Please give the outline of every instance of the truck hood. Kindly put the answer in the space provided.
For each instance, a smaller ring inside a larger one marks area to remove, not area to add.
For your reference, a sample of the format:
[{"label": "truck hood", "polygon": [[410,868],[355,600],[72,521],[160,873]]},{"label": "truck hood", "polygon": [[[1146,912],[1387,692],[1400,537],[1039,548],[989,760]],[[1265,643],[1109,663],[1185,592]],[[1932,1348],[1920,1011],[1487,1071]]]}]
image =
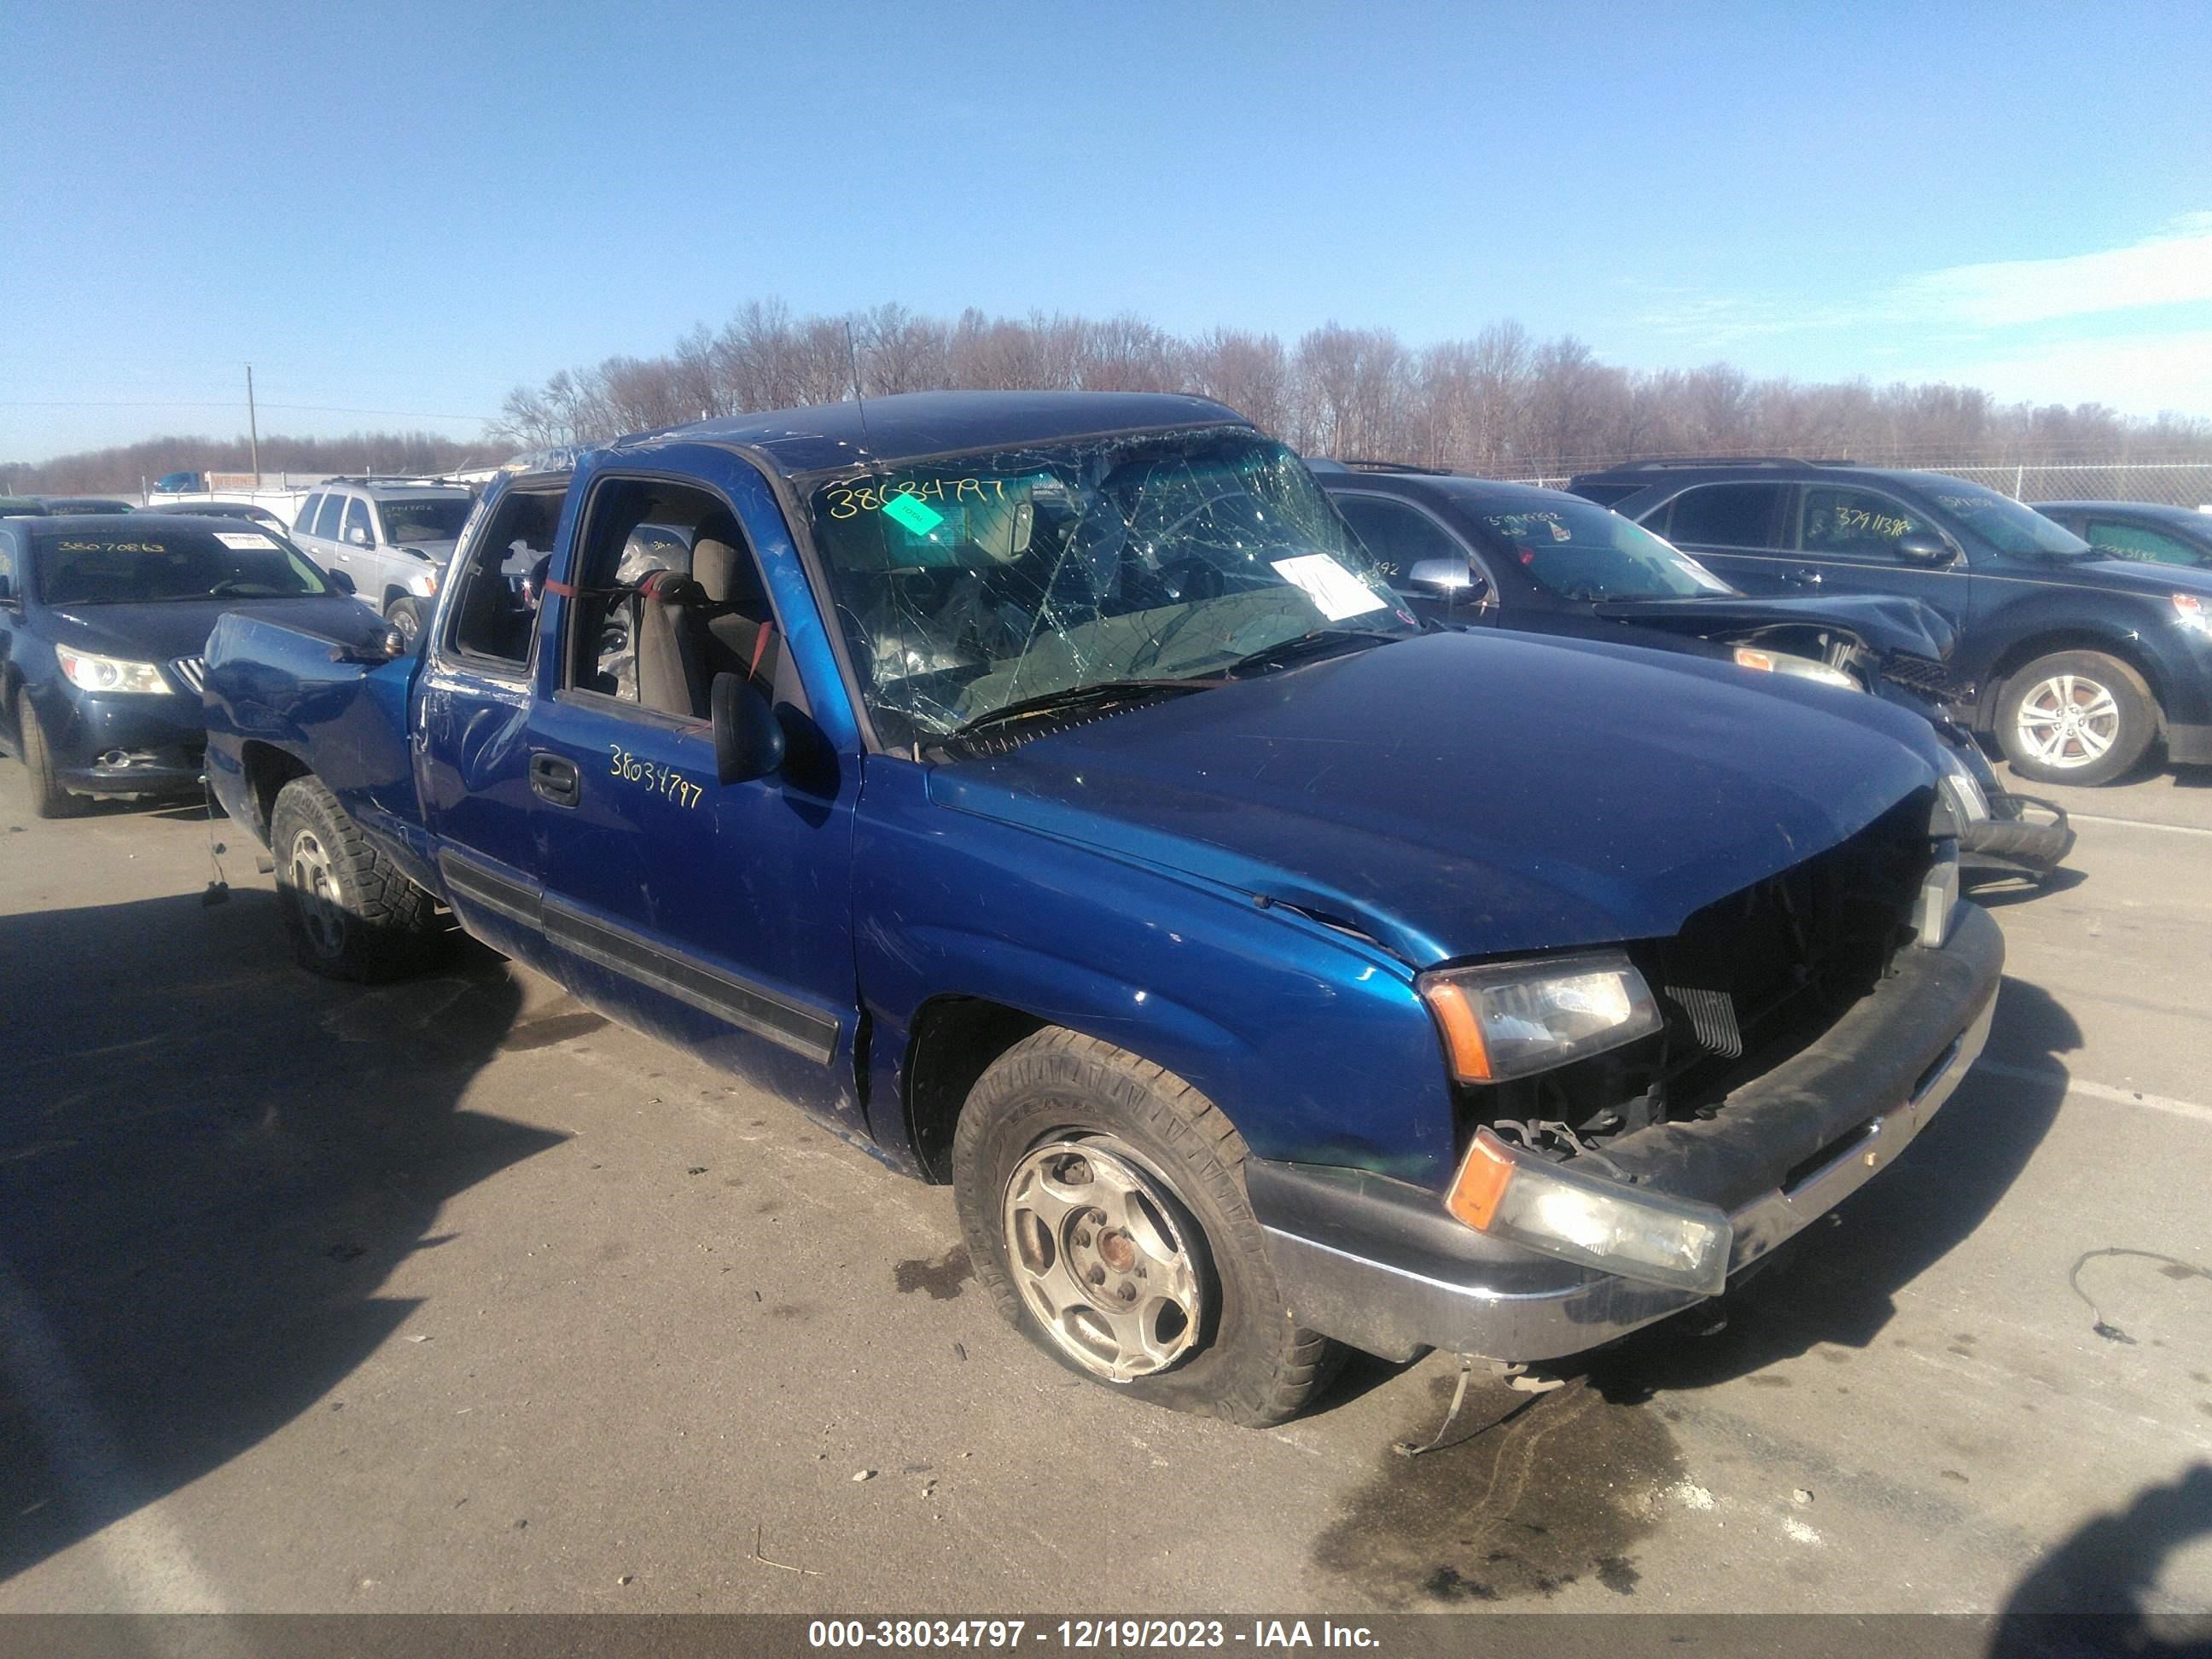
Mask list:
[{"label": "truck hood", "polygon": [[929,779],[933,801],[1248,892],[1364,933],[1414,965],[1669,935],[1697,908],[1837,845],[1937,775],[1929,723],[1861,694],[1795,682],[1746,687],[1734,667],[1615,646],[1445,631],[1154,704],[1030,742],[1004,756],[940,764]]},{"label": "truck hood", "polygon": [[1708,598],[1600,600],[1592,607],[1597,616],[1700,638],[1729,640],[1781,624],[1840,628],[1855,634],[1867,646],[1882,654],[1897,652],[1941,660],[1947,659],[1955,641],[1955,631],[1936,611],[1914,599],[1870,595],[1761,599],[1741,595]]},{"label": "truck hood", "polygon": [[240,612],[347,643],[360,642],[383,626],[380,618],[355,599],[333,594],[262,599],[214,599],[143,604],[106,604],[49,608],[45,612],[53,640],[76,649],[134,660],[164,662],[202,653],[218,618],[228,611]]}]

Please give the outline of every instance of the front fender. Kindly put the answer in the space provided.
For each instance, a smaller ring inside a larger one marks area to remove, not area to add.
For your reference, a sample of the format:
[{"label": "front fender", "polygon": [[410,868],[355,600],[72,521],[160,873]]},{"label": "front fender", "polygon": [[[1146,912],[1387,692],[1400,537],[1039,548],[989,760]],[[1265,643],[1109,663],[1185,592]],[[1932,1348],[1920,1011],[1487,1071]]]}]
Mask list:
[{"label": "front fender", "polygon": [[1231,1119],[1256,1157],[1369,1169],[1404,1179],[1440,1185],[1453,1152],[1451,1104],[1435,1029],[1412,988],[1413,969],[1374,946],[1186,877],[930,802],[919,765],[872,755],[855,836],[855,944],[860,989],[872,1024],[871,1125],[890,1151],[908,1153],[893,1102],[903,1100],[912,1037],[921,1010],[943,997],[975,998],[1113,1043],[1166,1068],[1201,1091]]}]

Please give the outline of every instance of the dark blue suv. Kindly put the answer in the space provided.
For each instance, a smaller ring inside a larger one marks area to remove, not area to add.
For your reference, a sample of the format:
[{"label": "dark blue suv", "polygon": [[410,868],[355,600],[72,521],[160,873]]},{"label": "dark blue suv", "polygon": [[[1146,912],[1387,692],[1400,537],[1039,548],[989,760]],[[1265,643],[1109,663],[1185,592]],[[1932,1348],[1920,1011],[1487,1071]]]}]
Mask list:
[{"label": "dark blue suv", "polygon": [[1571,489],[1644,524],[1750,593],[1884,593],[1920,599],[1947,617],[1960,634],[1950,660],[1954,675],[1972,685],[1954,712],[1978,732],[1993,736],[2017,772],[2041,781],[2102,784],[2127,773],[2156,741],[2173,763],[2212,763],[2212,572],[2115,559],[2021,502],[1945,474],[1781,459],[1643,462],[1575,477]]}]

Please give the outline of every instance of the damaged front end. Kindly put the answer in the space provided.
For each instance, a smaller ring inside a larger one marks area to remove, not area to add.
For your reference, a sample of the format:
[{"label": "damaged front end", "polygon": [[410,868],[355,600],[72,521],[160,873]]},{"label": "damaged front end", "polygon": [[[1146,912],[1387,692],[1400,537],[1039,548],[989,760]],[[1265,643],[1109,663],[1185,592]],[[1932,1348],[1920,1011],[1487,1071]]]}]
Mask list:
[{"label": "damaged front end", "polygon": [[1956,816],[1944,797],[1923,789],[1836,848],[1698,910],[1671,937],[1574,957],[1436,970],[1420,981],[1453,1075],[1459,1164],[1442,1194],[1364,1172],[1263,1164],[1247,1176],[1301,1321],[1386,1356],[1438,1346],[1508,1362],[1539,1362],[1589,1348],[1706,1297],[1887,1164],[1943,1103],[1984,1042],[2002,961],[2002,938],[1982,910],[1957,902]]}]

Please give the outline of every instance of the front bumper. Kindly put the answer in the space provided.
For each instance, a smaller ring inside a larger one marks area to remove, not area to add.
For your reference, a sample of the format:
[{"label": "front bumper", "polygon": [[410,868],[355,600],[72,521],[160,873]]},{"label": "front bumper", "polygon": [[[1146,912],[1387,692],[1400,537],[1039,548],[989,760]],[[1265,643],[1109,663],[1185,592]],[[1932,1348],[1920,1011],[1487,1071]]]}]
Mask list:
[{"label": "front bumper", "polygon": [[205,744],[204,714],[199,699],[179,695],[108,695],[81,693],[40,698],[36,708],[49,742],[58,783],[71,792],[98,795],[191,793],[199,790]]},{"label": "front bumper", "polygon": [[1989,797],[1992,817],[1967,823],[1959,836],[1962,872],[1966,878],[2014,876],[2045,877],[2058,867],[2075,842],[2065,810],[2055,803],[2001,790]]},{"label": "front bumper", "polygon": [[[1890,1164],[1954,1092],[1986,1042],[2003,963],[2002,935],[1984,910],[1962,903],[1945,946],[1905,952],[1898,969],[1816,1042],[1731,1096],[1712,1120],[1660,1125],[1607,1145],[1607,1156],[1655,1191],[1721,1206],[1735,1222],[1730,1277],[1760,1260]],[[1388,1359],[1405,1359],[1433,1347],[1509,1362],[1539,1362],[1583,1352],[1697,1304],[1700,1296],[1575,1266],[1484,1236],[1448,1215],[1436,1191],[1359,1170],[1251,1159],[1245,1165],[1249,1189],[1280,1286],[1297,1322]]]}]

